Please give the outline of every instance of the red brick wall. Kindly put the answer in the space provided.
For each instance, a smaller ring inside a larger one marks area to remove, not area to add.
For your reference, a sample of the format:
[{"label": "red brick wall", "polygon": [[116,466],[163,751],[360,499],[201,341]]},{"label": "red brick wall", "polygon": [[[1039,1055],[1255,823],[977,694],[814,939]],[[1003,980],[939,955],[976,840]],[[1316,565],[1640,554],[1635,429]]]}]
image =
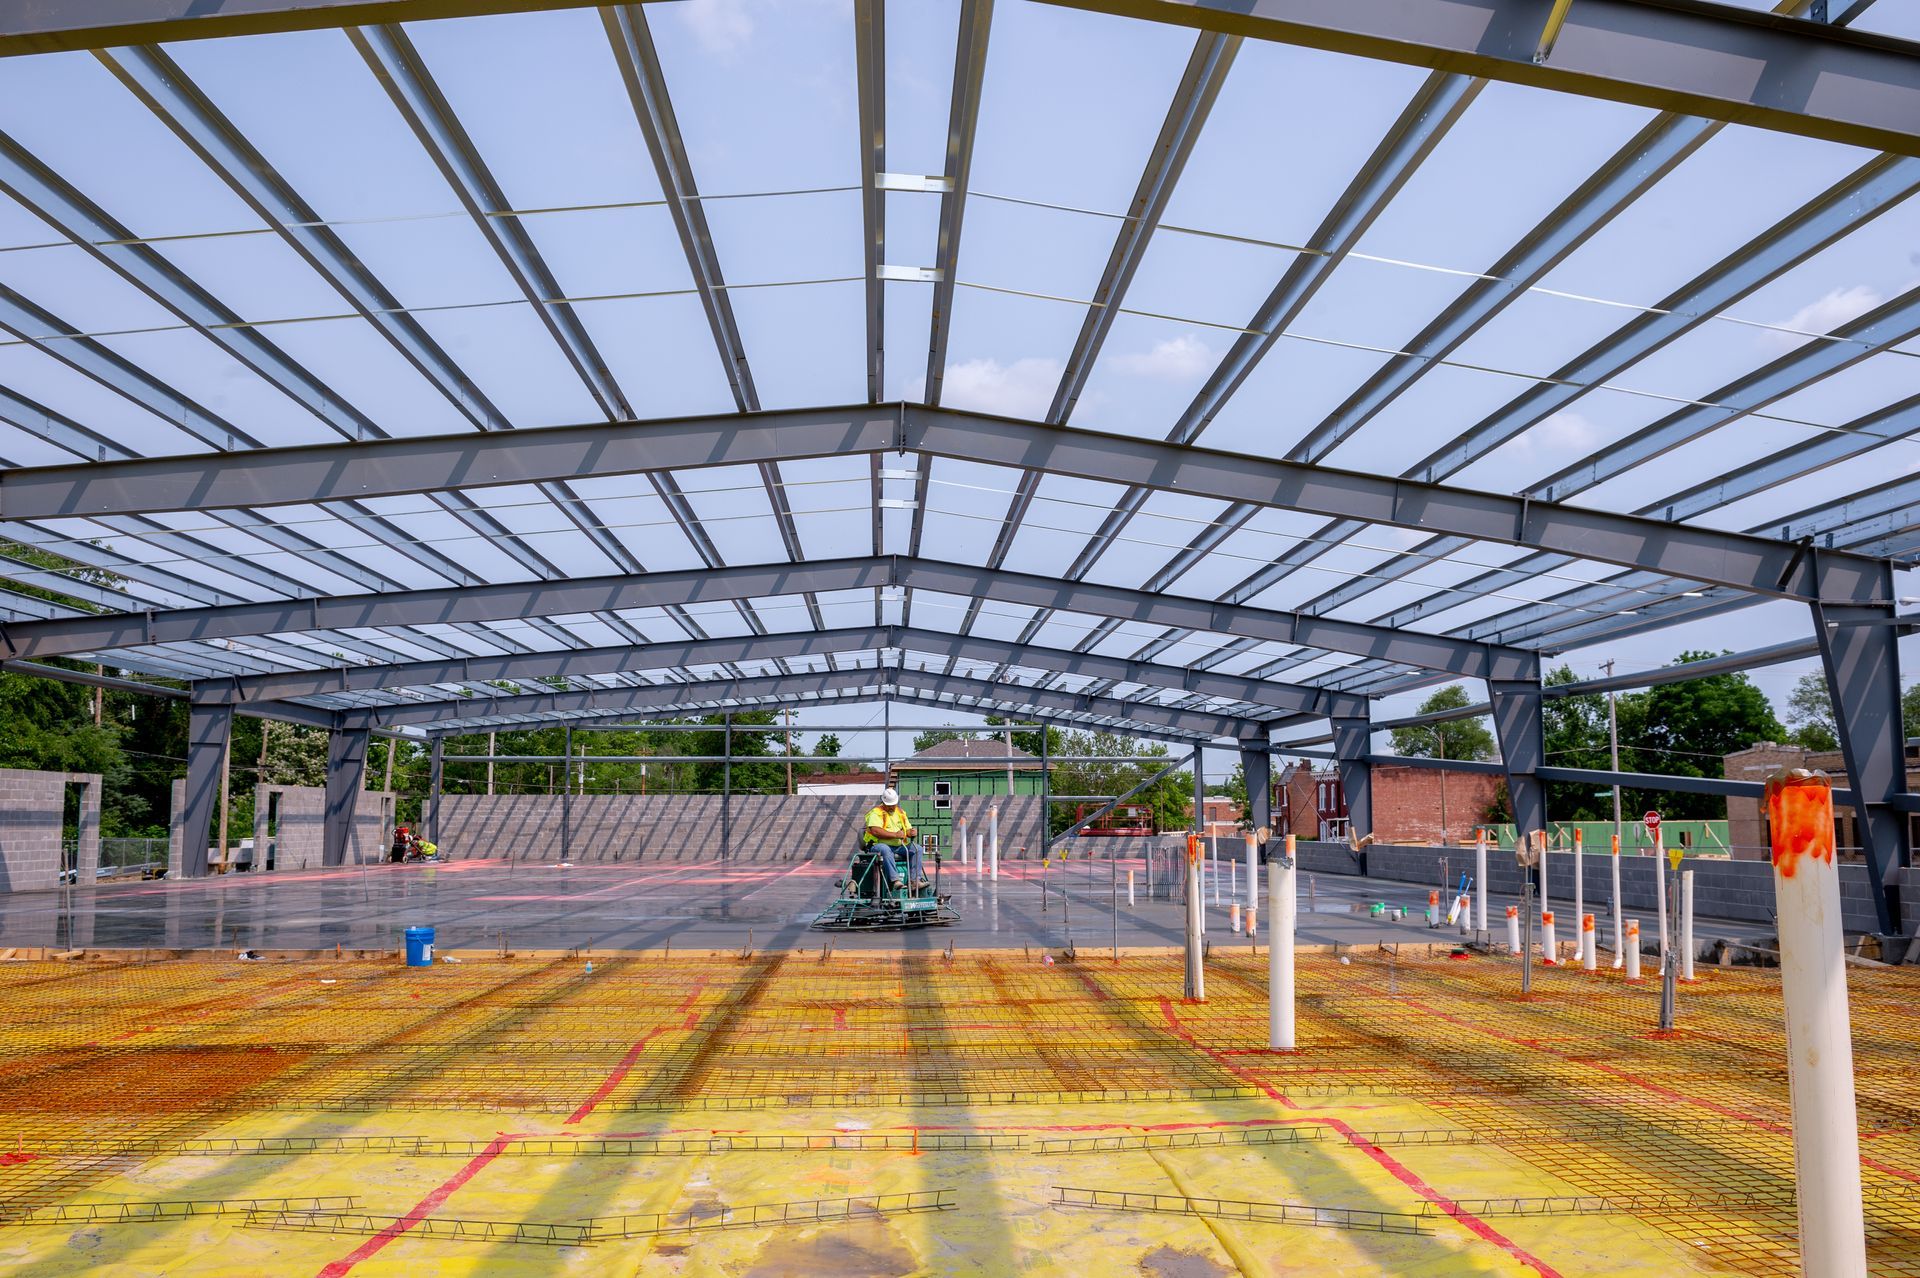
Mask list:
[{"label": "red brick wall", "polygon": [[1301,839],[1311,840],[1319,838],[1319,823],[1316,811],[1315,780],[1310,769],[1302,767],[1294,769],[1285,781],[1288,797],[1288,827],[1279,833],[1291,833]]},{"label": "red brick wall", "polygon": [[1441,812],[1443,783],[1446,809],[1446,833],[1456,843],[1468,841],[1494,799],[1502,779],[1492,774],[1376,764],[1373,769],[1373,793],[1376,837],[1383,842],[1439,843],[1442,833]]}]

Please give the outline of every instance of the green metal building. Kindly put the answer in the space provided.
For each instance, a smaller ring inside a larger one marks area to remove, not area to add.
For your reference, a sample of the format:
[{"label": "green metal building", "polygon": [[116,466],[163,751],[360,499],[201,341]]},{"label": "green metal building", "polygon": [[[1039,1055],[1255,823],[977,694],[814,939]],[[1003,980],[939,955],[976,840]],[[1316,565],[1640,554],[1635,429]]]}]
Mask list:
[{"label": "green metal building", "polygon": [[1011,748],[1003,738],[947,740],[894,764],[891,779],[912,822],[930,844],[943,850],[951,848],[955,799],[988,795],[1038,795],[1042,792],[1040,762],[1035,756]]}]

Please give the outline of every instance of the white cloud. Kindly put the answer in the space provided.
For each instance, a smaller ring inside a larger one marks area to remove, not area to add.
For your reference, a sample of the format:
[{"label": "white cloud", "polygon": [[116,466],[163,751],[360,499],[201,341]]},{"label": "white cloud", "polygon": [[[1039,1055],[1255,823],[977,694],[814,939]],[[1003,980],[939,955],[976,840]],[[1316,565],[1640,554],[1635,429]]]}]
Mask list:
[{"label": "white cloud", "polygon": [[748,42],[754,34],[755,25],[744,0],[687,0],[676,7],[687,28],[703,48],[714,54],[730,54]]},{"label": "white cloud", "polygon": [[[1884,300],[1883,294],[1870,286],[1862,284],[1844,288],[1836,288],[1804,306],[1779,324],[1798,333],[1825,334],[1875,307]],[[1801,344],[1805,339],[1792,333],[1768,331],[1763,333],[1764,340],[1781,349],[1790,349]]]},{"label": "white cloud", "polygon": [[[954,408],[1036,420],[1042,418],[1049,408],[1063,372],[1063,365],[1056,359],[1028,357],[1006,365],[986,357],[948,366],[943,379],[942,404]],[[923,398],[924,381],[915,384],[914,398]]]},{"label": "white cloud", "polygon": [[1599,433],[1593,423],[1578,413],[1570,410],[1562,410],[1551,415],[1518,437],[1514,444],[1515,451],[1527,457],[1557,457],[1585,454],[1592,451],[1599,439]]},{"label": "white cloud", "polygon": [[1114,365],[1121,372],[1141,376],[1175,379],[1199,376],[1210,370],[1215,365],[1215,356],[1209,347],[1191,335],[1183,334],[1174,338],[1157,342],[1149,352],[1128,354],[1115,357]]}]

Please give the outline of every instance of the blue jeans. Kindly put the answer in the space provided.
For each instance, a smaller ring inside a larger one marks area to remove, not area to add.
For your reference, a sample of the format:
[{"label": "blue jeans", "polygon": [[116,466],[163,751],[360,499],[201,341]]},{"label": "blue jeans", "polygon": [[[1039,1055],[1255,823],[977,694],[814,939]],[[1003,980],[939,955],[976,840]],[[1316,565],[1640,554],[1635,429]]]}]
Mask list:
[{"label": "blue jeans", "polygon": [[[898,874],[892,853],[896,846],[876,842],[868,846],[879,854],[878,859],[880,871],[890,889],[899,887]],[[917,882],[925,878],[924,851],[920,841],[914,840],[903,845],[908,855],[909,874],[912,881]]]}]

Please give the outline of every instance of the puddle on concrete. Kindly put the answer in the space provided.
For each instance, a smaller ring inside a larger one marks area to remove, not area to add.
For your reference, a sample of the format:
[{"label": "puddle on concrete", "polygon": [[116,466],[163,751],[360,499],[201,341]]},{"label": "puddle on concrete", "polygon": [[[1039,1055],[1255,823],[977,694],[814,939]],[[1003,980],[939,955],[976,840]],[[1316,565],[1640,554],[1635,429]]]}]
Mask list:
[{"label": "puddle on concrete", "polygon": [[1142,1256],[1138,1272],[1151,1278],[1230,1278],[1234,1270],[1220,1264],[1209,1257],[1196,1252],[1180,1250],[1166,1244]]},{"label": "puddle on concrete", "polygon": [[922,1271],[920,1265],[884,1222],[877,1220],[857,1221],[828,1234],[796,1242],[789,1237],[771,1237],[743,1278],[839,1278],[844,1275],[870,1275],[874,1278],[899,1278]]}]

